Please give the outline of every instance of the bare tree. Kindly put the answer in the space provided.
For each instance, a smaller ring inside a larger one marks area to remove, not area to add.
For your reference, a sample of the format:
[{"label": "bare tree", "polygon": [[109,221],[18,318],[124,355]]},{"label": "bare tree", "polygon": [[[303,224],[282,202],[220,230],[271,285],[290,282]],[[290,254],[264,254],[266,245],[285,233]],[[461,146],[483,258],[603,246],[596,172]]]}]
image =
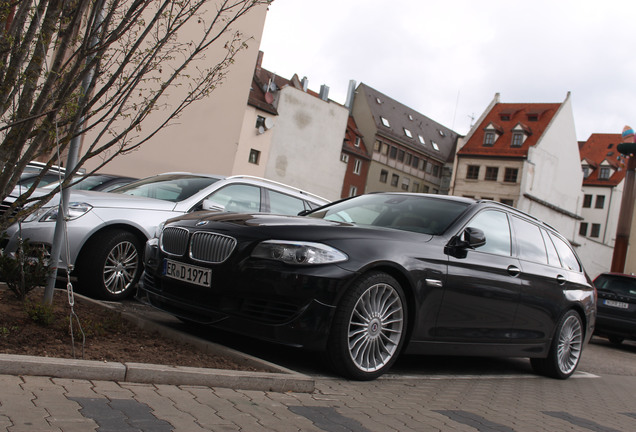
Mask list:
[{"label": "bare tree", "polygon": [[[84,140],[76,171],[89,159],[98,158],[97,170],[119,155],[135,150],[181,114],[185,108],[209,95],[224,79],[237,54],[247,47],[248,37],[233,29],[233,25],[253,8],[271,2],[271,0],[7,0],[0,3],[0,161],[2,165],[0,176],[0,197],[4,200],[12,191],[29,161],[36,159],[47,161],[48,166],[56,165],[73,138],[88,133],[90,140]],[[32,195],[37,183],[16,200],[0,218],[0,230],[37,208],[42,199]],[[223,47],[223,57],[212,62],[206,58],[206,50]],[[179,103],[166,104],[167,92],[179,93]],[[36,201],[35,205],[24,209],[24,204]],[[151,115],[155,116],[150,128],[147,121]]]}]

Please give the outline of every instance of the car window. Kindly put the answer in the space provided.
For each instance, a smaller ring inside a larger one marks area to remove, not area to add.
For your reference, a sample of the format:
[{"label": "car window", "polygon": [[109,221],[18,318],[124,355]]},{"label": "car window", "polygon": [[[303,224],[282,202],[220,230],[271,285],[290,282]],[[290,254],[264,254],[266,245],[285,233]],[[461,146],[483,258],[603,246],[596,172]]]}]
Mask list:
[{"label": "car window", "polygon": [[595,279],[594,284],[597,289],[602,290],[609,291],[619,295],[627,295],[632,296],[636,295],[636,278],[626,277],[615,275],[602,274]]},{"label": "car window", "polygon": [[500,255],[511,256],[511,238],[509,222],[506,213],[494,210],[486,210],[479,213],[468,223],[468,227],[477,228],[483,231],[485,235],[486,241],[485,245],[475,249],[480,252],[485,252]]},{"label": "car window", "polygon": [[275,214],[290,215],[296,215],[305,209],[305,205],[304,200],[290,196],[286,194],[271,190],[268,190],[270,208],[270,212]]},{"label": "car window", "polygon": [[568,244],[564,241],[558,237],[551,233],[549,233],[551,239],[552,239],[561,260],[562,266],[567,269],[581,272],[581,267],[576,256]]},{"label": "car window", "polygon": [[225,211],[232,212],[261,212],[261,191],[260,187],[242,184],[234,184],[223,187],[211,194],[208,199],[219,205],[223,206]]},{"label": "car window", "polygon": [[137,181],[113,190],[112,192],[159,199],[175,202],[184,200],[188,198],[219,180],[215,178],[187,175],[162,175]]},{"label": "car window", "polygon": [[542,234],[544,242],[548,255],[548,264],[552,266],[559,267],[561,266],[560,260],[556,249],[554,245],[547,232],[543,229],[541,229]]},{"label": "car window", "polygon": [[536,225],[515,216],[512,216],[512,224],[514,228],[516,244],[518,251],[518,258],[525,260],[544,264],[548,264],[547,254],[540,228]]},{"label": "car window", "polygon": [[317,211],[308,214],[308,216],[341,222],[390,228],[435,235],[443,233],[467,208],[468,203],[414,195],[394,195],[370,194],[339,202]]}]

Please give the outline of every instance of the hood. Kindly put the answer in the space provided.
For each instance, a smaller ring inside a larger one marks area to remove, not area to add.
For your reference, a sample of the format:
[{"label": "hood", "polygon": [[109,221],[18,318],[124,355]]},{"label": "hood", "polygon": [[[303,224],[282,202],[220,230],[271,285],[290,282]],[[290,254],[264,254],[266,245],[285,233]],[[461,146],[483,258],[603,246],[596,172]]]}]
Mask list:
[{"label": "hood", "polygon": [[[176,204],[169,201],[145,197],[128,195],[117,193],[80,190],[71,190],[69,198],[69,203],[77,202],[86,203],[96,208],[124,208],[133,210],[136,209],[157,210],[172,211]],[[46,206],[58,205],[60,194],[56,194]]]}]

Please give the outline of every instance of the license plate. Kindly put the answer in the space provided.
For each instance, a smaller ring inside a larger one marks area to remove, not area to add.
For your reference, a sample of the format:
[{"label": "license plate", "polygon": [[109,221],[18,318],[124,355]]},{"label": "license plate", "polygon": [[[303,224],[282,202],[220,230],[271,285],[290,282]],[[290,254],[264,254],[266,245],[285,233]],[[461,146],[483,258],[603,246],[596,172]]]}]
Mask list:
[{"label": "license plate", "polygon": [[604,305],[612,307],[624,309],[628,309],[629,308],[629,304],[628,303],[611,300],[606,300],[602,301]]},{"label": "license plate", "polygon": [[178,280],[206,287],[210,287],[211,285],[212,270],[206,268],[185,264],[171,260],[164,259],[163,274],[168,277]]}]

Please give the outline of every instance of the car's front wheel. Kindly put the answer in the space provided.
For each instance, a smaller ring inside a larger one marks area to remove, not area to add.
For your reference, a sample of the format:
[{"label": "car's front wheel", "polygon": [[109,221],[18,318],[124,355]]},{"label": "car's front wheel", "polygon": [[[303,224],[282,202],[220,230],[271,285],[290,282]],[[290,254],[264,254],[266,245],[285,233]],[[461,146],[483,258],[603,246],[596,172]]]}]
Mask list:
[{"label": "car's front wheel", "polygon": [[142,242],[132,233],[121,230],[110,230],[100,233],[88,242],[82,251],[82,255],[78,261],[77,270],[80,286],[85,292],[93,297],[106,300],[120,300],[134,294],[134,288],[139,280],[142,269]]},{"label": "car's front wheel", "polygon": [[540,374],[559,379],[565,379],[572,375],[577,367],[581,357],[584,339],[584,332],[581,317],[576,311],[570,310],[562,316],[558,323],[547,358],[535,358],[531,359],[531,363],[535,371]]},{"label": "car's front wheel", "polygon": [[327,356],[333,368],[340,374],[353,379],[362,380],[374,379],[385,373],[392,366],[400,352],[405,339],[407,320],[407,307],[402,289],[397,281],[389,275],[381,272],[373,272],[362,277],[344,296],[336,312],[327,350]]}]

